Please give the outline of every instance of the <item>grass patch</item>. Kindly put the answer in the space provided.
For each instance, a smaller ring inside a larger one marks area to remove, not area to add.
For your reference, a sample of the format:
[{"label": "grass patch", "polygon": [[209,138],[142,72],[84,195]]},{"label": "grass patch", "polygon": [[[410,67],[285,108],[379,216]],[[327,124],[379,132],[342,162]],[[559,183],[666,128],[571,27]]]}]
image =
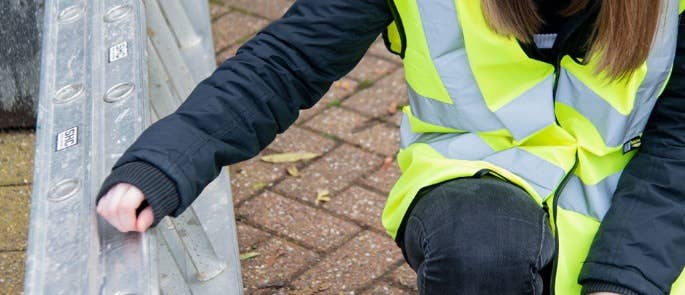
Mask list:
[{"label": "grass patch", "polygon": [[368,88],[372,85],[373,85],[373,82],[369,80],[362,80],[362,81],[358,83],[357,88],[358,90],[362,90]]},{"label": "grass patch", "polygon": [[342,102],[338,99],[336,99],[332,101],[327,104],[328,107],[340,107]]}]

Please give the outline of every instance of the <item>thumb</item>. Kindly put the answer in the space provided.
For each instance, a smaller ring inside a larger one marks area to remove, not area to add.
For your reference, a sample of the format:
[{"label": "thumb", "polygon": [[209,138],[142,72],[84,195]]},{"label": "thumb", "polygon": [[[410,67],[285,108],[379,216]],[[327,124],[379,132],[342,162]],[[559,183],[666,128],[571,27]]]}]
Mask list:
[{"label": "thumb", "polygon": [[147,206],[138,216],[136,223],[136,230],[139,232],[144,232],[151,226],[154,221],[154,215],[151,206]]}]

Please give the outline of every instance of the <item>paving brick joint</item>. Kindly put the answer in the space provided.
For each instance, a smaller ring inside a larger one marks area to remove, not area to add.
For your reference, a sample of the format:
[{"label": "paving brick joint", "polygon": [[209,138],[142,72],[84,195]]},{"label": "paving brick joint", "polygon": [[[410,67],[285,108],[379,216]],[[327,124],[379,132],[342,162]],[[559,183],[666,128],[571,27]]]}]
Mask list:
[{"label": "paving brick joint", "polygon": [[[394,158],[399,147],[398,131],[399,117],[398,111],[406,102],[401,61],[385,50],[381,40],[377,40],[355,69],[335,84],[315,107],[302,111],[296,123],[254,159],[229,167],[237,222],[240,253],[252,252],[257,256],[241,261],[245,294],[416,294],[416,276],[404,262],[399,250],[380,224],[381,211],[390,188],[400,174]],[[0,294],[20,294],[22,290],[35,139],[32,131],[0,131],[0,198],[6,201],[0,219]],[[220,63],[233,55],[242,44],[269,23],[282,15],[294,1],[290,0],[209,0],[214,34],[216,59]],[[320,154],[318,158],[289,164],[272,164],[258,160],[263,155],[300,151]],[[316,201],[321,191],[327,191],[328,202]],[[287,171],[297,170],[296,176]]]}]

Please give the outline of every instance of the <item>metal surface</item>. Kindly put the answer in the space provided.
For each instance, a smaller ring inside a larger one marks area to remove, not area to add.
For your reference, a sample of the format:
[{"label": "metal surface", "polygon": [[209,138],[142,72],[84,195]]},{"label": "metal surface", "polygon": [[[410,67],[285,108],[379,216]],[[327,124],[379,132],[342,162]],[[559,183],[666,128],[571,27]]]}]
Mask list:
[{"label": "metal surface", "polygon": [[156,228],[144,234],[120,233],[95,214],[95,198],[100,184],[114,163],[150,122],[173,111],[191,91],[194,85],[213,71],[214,63],[207,1],[147,0],[47,0],[46,6],[41,75],[35,166],[25,287],[25,294],[243,294],[234,218],[227,172],[223,172],[184,214],[175,219],[166,219]]},{"label": "metal surface", "polygon": [[[215,181],[211,183],[189,209],[181,216],[172,222],[164,222],[160,227],[160,240],[168,244],[164,251],[160,251],[160,278],[171,283],[161,283],[162,292],[166,294],[187,294],[188,290],[195,294],[242,294],[242,284],[232,201],[230,195],[230,184],[227,171],[225,169]],[[144,0],[148,25],[148,56],[150,100],[152,108],[151,116],[153,121],[163,117],[174,111],[190,93],[196,84],[211,74],[215,67],[211,29],[207,1],[199,0]],[[176,258],[178,268],[172,269],[161,267],[164,255]],[[169,227],[176,228],[177,237],[169,231]],[[186,284],[181,285],[170,282],[185,281]]]}]

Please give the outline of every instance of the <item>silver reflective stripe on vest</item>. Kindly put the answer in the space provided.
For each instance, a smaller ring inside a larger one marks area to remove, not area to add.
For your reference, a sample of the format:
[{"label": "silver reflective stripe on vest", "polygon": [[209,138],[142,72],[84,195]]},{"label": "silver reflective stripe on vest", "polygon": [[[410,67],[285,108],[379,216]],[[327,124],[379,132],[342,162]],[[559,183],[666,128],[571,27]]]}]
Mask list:
[{"label": "silver reflective stripe on vest", "polygon": [[[425,122],[450,128],[472,132],[494,131],[506,128],[511,132],[515,139],[519,140],[548,125],[554,123],[552,98],[552,75],[493,114],[486,104],[472,71],[465,49],[463,35],[454,1],[450,0],[437,0],[435,1],[417,1],[418,9],[421,17],[423,29],[433,63],[453,103],[449,104],[420,95],[409,86],[410,105],[414,116]],[[532,115],[531,110],[541,110]],[[527,120],[520,120],[523,116]]]},{"label": "silver reflective stripe on vest", "polygon": [[[490,110],[486,106],[482,96],[461,96],[459,101],[453,104],[448,104],[426,97],[420,95],[409,85],[407,85],[410,106],[413,115],[422,121],[432,124],[471,132],[478,132],[498,130],[505,127]],[[468,87],[477,88],[475,82]]]},{"label": "silver reflective stripe on vest", "polygon": [[546,79],[536,85],[524,93],[495,112],[495,114],[499,119],[511,133],[515,140],[520,140],[549,125],[555,124],[554,109],[553,100],[551,99],[553,90],[553,75],[549,75]]},{"label": "silver reflective stripe on vest", "polygon": [[648,67],[647,71],[647,75],[638,90],[634,107],[637,111],[631,112],[629,120],[630,123],[627,135],[624,139],[624,142],[629,140],[637,136],[641,133],[645,126],[664,83],[666,83],[673,65],[675,55],[678,32],[679,18],[679,0],[672,0],[665,3],[661,13],[665,15],[659,25],[650,53],[646,62]]},{"label": "silver reflective stripe on vest", "polygon": [[647,73],[637,92],[632,112],[627,115],[622,115],[601,97],[566,70],[562,68],[558,84],[557,100],[575,109],[593,123],[604,140],[606,145],[610,147],[616,147],[639,135],[643,129],[660,92],[669,75],[675,53],[678,19],[678,0],[664,1],[663,15],[662,20],[659,24],[655,40],[647,60]]},{"label": "silver reflective stripe on vest", "polygon": [[404,149],[413,143],[419,138],[421,134],[412,132],[408,117],[406,114],[403,114],[400,126],[400,149]]},{"label": "silver reflective stripe on vest", "polygon": [[410,102],[414,115],[423,121],[433,124],[456,129],[474,132],[498,130],[504,128],[488,108],[472,72],[464,46],[463,33],[460,26],[456,8],[453,0],[439,0],[435,1],[417,1],[418,8],[430,55],[443,84],[454,104],[448,104],[420,95],[409,86]]},{"label": "silver reflective stripe on vest", "polygon": [[449,133],[429,133],[427,134],[421,134],[416,142],[429,144],[432,148],[440,153],[447,158],[454,159],[478,161],[496,152],[492,148],[475,133],[465,133],[461,134]]},{"label": "silver reflective stripe on vest", "polygon": [[562,208],[595,218],[601,221],[611,206],[611,199],[616,189],[621,173],[619,172],[607,177],[598,183],[593,185],[584,184],[579,177],[575,175],[571,176],[560,194],[558,204]]},{"label": "silver reflective stripe on vest", "polygon": [[435,150],[447,158],[461,160],[486,161],[512,172],[526,181],[533,187],[543,200],[551,194],[565,174],[563,169],[525,150],[517,148],[513,148],[497,152],[490,147],[480,136],[474,133],[412,133],[406,114],[400,127],[401,147],[405,148],[413,143],[424,143],[429,145]]},{"label": "silver reflective stripe on vest", "polygon": [[481,137],[474,133],[465,133],[463,134],[442,134],[438,137],[433,136],[425,138],[419,138],[419,141],[424,140],[434,149],[438,151],[445,156],[452,159],[469,160],[480,160],[495,152]]},{"label": "silver reflective stripe on vest", "polygon": [[498,166],[504,168],[522,178],[535,189],[543,201],[550,196],[565,175],[565,171],[561,168],[531,153],[519,148],[512,148],[495,153],[496,154],[483,158],[483,160]]},{"label": "silver reflective stripe on vest", "polygon": [[628,117],[621,114],[606,101],[591,89],[566,70],[562,69],[560,73],[557,92],[557,101],[567,105],[574,109],[586,118],[591,121],[603,139],[606,145],[610,147],[615,147],[621,145],[625,142],[624,137],[626,133],[628,124]]},{"label": "silver reflective stripe on vest", "polygon": [[429,144],[435,150],[447,158],[463,160],[480,160],[495,152],[482,138],[475,133],[415,133],[411,131],[407,115],[405,114],[402,119],[400,130],[400,147],[405,148],[414,143],[422,143]]}]

